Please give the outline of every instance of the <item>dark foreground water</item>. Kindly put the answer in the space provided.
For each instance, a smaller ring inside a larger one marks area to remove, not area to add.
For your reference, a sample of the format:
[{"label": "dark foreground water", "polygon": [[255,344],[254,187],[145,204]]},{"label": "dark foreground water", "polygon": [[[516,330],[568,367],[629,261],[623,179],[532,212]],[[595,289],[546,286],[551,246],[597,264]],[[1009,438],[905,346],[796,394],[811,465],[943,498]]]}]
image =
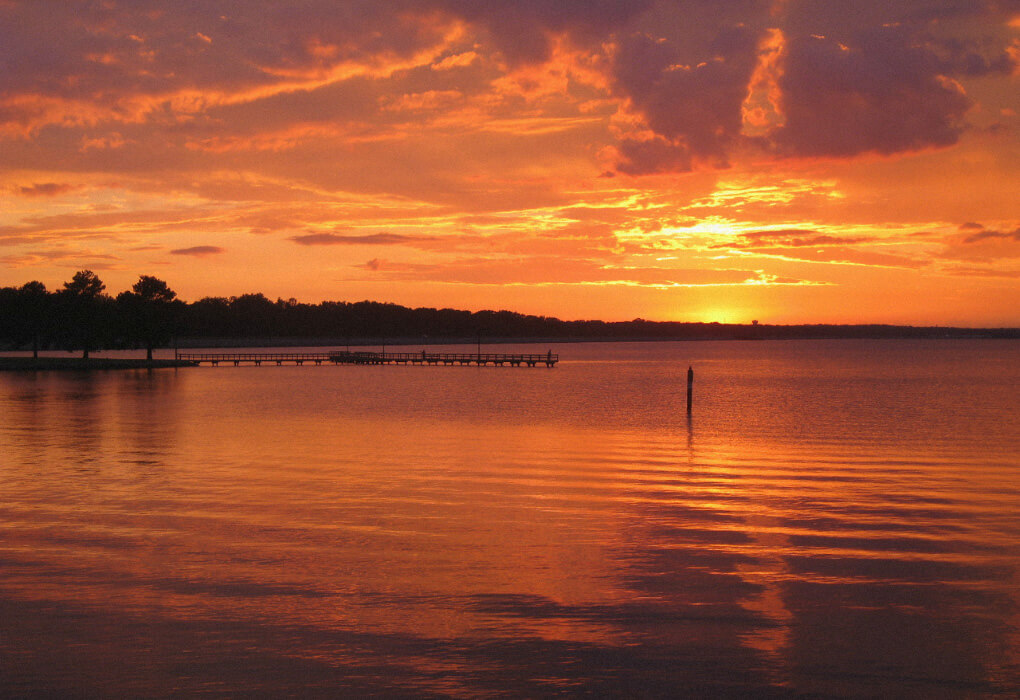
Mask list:
[{"label": "dark foreground water", "polygon": [[[552,346],[564,359],[556,369],[437,367],[227,367],[174,370],[0,375],[0,696],[549,696],[751,696],[1014,697],[1020,690],[1020,343],[1013,341],[793,341]],[[694,416],[684,414],[687,363],[697,372]]]}]

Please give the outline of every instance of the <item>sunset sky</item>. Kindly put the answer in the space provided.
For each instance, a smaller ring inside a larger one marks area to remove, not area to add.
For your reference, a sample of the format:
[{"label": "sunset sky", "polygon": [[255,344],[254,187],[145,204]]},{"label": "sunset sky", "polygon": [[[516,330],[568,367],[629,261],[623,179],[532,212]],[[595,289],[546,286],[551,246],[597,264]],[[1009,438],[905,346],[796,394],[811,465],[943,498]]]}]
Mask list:
[{"label": "sunset sky", "polygon": [[38,279],[54,290],[81,268],[93,269],[116,294],[147,273],[164,279],[186,300],[255,292],[307,302],[368,299],[417,306],[505,309],[560,317],[782,323],[801,322],[1020,325],[1020,0],[630,0],[482,0],[94,1],[0,0],[0,286]]}]

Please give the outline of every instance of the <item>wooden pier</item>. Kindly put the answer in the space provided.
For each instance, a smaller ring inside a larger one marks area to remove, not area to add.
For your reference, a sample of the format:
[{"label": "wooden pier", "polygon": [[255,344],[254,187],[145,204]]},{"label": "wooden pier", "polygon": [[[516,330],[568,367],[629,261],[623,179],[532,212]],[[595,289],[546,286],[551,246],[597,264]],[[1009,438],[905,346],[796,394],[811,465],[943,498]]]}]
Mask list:
[{"label": "wooden pier", "polygon": [[330,360],[339,364],[411,364],[434,365],[488,365],[501,366],[505,365],[534,367],[541,364],[551,368],[559,361],[559,356],[550,352],[544,354],[510,353],[461,353],[399,352],[393,353],[336,351],[329,353]]},{"label": "wooden pier", "polygon": [[328,352],[305,353],[194,353],[177,352],[175,356],[177,360],[192,362],[198,364],[209,364],[215,366],[221,363],[237,365],[246,364],[260,365],[264,363],[277,365],[290,364],[302,365],[306,363],[321,365],[332,361]]},{"label": "wooden pier", "polygon": [[550,353],[458,353],[408,352],[328,351],[313,353],[190,353],[178,352],[175,357],[179,361],[217,366],[222,363],[237,366],[244,364],[260,365],[264,363],[279,366],[286,364],[301,365],[308,364],[321,365],[326,364],[385,365],[400,364],[444,366],[463,365],[523,366],[532,367],[542,365],[552,368],[559,360],[559,354]]}]

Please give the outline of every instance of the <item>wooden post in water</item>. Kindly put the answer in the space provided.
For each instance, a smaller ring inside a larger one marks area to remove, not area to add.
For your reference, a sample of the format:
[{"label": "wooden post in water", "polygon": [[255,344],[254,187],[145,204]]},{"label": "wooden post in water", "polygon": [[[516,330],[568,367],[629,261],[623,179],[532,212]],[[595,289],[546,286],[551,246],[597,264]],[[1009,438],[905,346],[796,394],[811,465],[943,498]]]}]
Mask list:
[{"label": "wooden post in water", "polygon": [[687,374],[687,412],[689,415],[692,411],[693,385],[694,375],[692,367],[690,365]]}]

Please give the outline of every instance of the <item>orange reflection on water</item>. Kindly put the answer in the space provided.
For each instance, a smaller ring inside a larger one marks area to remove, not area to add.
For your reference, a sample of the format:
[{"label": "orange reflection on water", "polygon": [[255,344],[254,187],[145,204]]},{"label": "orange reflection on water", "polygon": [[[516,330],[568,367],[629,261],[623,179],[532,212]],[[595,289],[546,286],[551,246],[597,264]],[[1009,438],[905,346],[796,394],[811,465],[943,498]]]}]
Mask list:
[{"label": "orange reflection on water", "polygon": [[[475,695],[496,688],[522,695],[575,688],[604,694],[660,694],[679,687],[710,693],[776,689],[834,695],[964,688],[968,693],[999,692],[1015,684],[1018,544],[1014,458],[1007,443],[975,456],[968,443],[910,440],[894,445],[881,429],[849,450],[845,425],[798,436],[759,427],[795,425],[797,416],[744,413],[743,431],[724,423],[727,387],[704,392],[694,421],[667,414],[676,397],[656,393],[651,363],[605,367],[579,364],[548,373],[336,368],[246,368],[170,373],[3,377],[4,444],[0,602],[12,623],[0,651],[18,647],[26,663],[13,688],[74,690],[73,674],[103,658],[128,659],[127,669],[105,671],[90,689],[143,694],[184,668],[184,688],[221,687],[271,693],[286,679],[314,678],[319,687],[347,687],[356,676],[367,694],[381,689]],[[57,647],[68,660],[47,687],[38,674]],[[598,404],[586,407],[571,391],[600,385]]]}]

